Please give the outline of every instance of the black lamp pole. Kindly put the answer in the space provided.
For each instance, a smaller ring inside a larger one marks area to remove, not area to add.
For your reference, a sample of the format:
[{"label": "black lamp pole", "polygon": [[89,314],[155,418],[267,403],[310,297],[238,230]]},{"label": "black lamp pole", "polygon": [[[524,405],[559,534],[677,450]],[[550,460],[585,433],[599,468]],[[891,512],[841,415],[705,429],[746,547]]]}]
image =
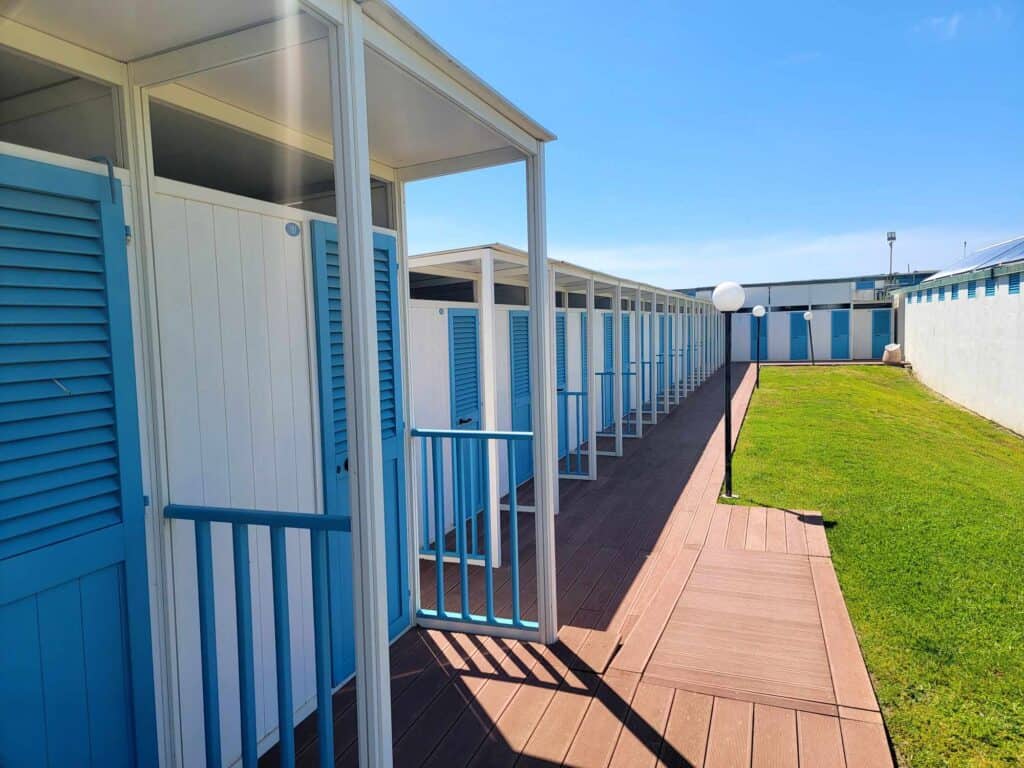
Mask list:
[{"label": "black lamp pole", "polygon": [[732,329],[731,312],[724,312],[725,322],[725,493],[726,497],[732,497],[732,424],[731,401],[731,343]]},{"label": "black lamp pole", "polygon": [[812,330],[811,321],[807,320],[807,324],[808,334],[810,349],[810,354],[812,365],[813,367],[815,364],[815,359],[813,345],[813,334]]},{"label": "black lamp pole", "polygon": [[760,367],[761,355],[761,341],[760,339],[761,317],[756,315],[756,349],[757,347],[756,356],[756,388],[759,388]]}]

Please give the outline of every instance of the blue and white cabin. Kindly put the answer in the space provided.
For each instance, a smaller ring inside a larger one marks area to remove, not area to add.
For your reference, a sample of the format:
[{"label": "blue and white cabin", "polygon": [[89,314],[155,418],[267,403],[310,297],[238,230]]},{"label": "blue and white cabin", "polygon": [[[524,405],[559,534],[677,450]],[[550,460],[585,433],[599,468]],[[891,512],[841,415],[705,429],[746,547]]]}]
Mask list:
[{"label": "blue and white cabin", "polygon": [[[523,164],[531,197],[527,262],[545,273],[544,144],[555,137],[482,82],[382,0],[236,3],[202,0],[129,4],[27,0],[0,12],[0,366],[0,766],[249,764],[278,740],[287,755],[294,727],[358,669],[363,761],[386,765],[392,744],[365,736],[390,717],[388,681],[373,672],[388,643],[429,613],[420,599],[418,521],[410,503],[415,445],[466,442],[459,436],[414,434],[404,195],[407,181],[513,162]],[[457,424],[547,470],[531,500],[538,519],[555,513],[556,445],[542,408],[511,427],[527,437],[484,436],[468,389],[452,393]],[[527,328],[523,353],[538,365],[526,390],[534,404],[555,382],[553,337]],[[515,629],[547,643],[554,639],[558,621],[539,594],[536,622]],[[433,619],[474,631],[506,631],[498,617],[452,616],[433,606]],[[553,314],[553,292],[515,309],[537,319]],[[319,719],[320,744],[332,743],[330,718]],[[465,322],[451,331],[463,347],[473,337]],[[536,566],[554,574],[554,559],[543,556]]]},{"label": "blue and white cabin", "polygon": [[[776,362],[810,361],[812,352],[815,360],[881,360],[885,346],[895,340],[896,330],[894,325],[890,292],[896,288],[916,285],[933,272],[927,270],[893,274],[831,279],[745,284],[746,299],[742,308],[733,315],[732,354],[735,360],[757,360],[758,322],[750,310],[760,303],[767,311],[760,321],[760,360]],[[683,292],[708,299],[714,287],[701,287]],[[813,313],[809,326],[803,315],[809,310]]]}]

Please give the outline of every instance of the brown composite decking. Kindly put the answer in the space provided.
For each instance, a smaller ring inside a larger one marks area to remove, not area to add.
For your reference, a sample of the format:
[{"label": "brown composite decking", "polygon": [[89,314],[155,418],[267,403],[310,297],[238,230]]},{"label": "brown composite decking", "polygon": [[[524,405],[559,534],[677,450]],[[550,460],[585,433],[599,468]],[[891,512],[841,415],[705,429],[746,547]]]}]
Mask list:
[{"label": "brown composite decking", "polygon": [[[626,440],[624,458],[602,458],[598,481],[561,481],[560,513],[556,522],[559,644],[550,646],[414,628],[393,644],[391,654],[394,761],[396,766],[892,766],[885,730],[832,567],[821,519],[816,514],[717,504],[722,475],[721,372],[637,440]],[[336,765],[356,765],[354,687],[350,682],[334,695]],[[532,517],[524,513],[519,519],[523,616],[533,617],[535,603]],[[753,366],[735,368],[733,406],[737,433],[753,387]],[[316,713],[296,728],[299,764],[316,763]],[[506,567],[495,574],[497,613],[509,615],[510,588]],[[460,607],[457,566],[445,566],[447,610]],[[435,603],[432,565],[421,565],[422,604],[427,608]],[[470,577],[470,608],[478,613],[484,604],[481,579]],[[260,760],[265,765],[277,764],[276,746]]]}]

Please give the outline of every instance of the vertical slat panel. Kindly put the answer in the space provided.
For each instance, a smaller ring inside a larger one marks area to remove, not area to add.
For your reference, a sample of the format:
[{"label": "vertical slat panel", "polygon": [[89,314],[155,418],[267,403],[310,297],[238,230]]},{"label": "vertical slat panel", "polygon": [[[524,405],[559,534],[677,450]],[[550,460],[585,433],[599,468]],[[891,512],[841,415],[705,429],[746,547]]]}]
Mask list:
[{"label": "vertical slat panel", "polygon": [[[517,487],[514,483],[510,483],[509,496],[509,532],[510,550],[509,554],[511,589],[512,587],[512,614],[513,622],[518,625],[521,621],[521,613],[519,587],[520,576],[519,571],[518,505],[517,500]],[[509,477],[516,477],[516,457],[515,442],[506,443]]]},{"label": "vertical slat panel", "polygon": [[443,568],[444,546],[444,480],[443,447],[441,440],[434,436],[430,441],[432,457],[432,470],[435,537],[435,570],[436,608],[439,616],[444,616],[445,612],[444,599],[444,575]]},{"label": "vertical slat panel", "polygon": [[[492,511],[490,494],[485,493],[483,509],[484,518],[482,523],[484,541],[483,545],[485,588],[486,614],[487,620],[493,623],[495,619],[494,603],[493,555],[492,551],[491,522]],[[486,460],[482,460],[483,487],[489,487],[490,466]],[[486,440],[477,440],[478,453],[486,447]]]},{"label": "vertical slat panel", "polygon": [[86,692],[85,663],[81,641],[82,625],[81,598],[78,581],[73,581],[38,594],[39,641],[45,709],[46,739],[49,764],[53,766],[89,765],[88,701]]},{"label": "vertical slat panel", "polygon": [[277,683],[277,699],[280,761],[284,768],[289,768],[295,764],[295,755],[291,663],[291,652],[288,598],[287,551],[284,528],[274,527],[270,529],[270,546],[273,593],[275,656]]},{"label": "vertical slat panel", "polygon": [[105,768],[129,767],[135,763],[134,756],[130,685],[125,663],[127,656],[127,628],[124,622],[125,601],[122,582],[123,572],[119,566],[110,566],[81,579],[81,601],[83,613],[82,637],[89,697],[89,720],[90,744],[94,763]]},{"label": "vertical slat panel", "polygon": [[41,683],[42,669],[38,629],[37,598],[33,596],[0,607],[0,676],[5,694],[0,701],[0,742],[10,750],[10,768],[34,768],[47,765],[44,695]]}]

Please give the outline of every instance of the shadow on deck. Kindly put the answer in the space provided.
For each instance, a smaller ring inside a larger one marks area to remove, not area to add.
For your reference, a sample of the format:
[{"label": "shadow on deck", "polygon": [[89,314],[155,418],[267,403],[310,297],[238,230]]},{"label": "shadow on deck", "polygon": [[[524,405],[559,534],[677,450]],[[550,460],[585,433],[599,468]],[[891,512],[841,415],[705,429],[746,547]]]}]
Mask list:
[{"label": "shadow on deck", "polygon": [[[821,765],[891,764],[883,726],[871,690],[839,720],[841,702],[829,679],[828,705],[749,690],[725,677],[702,679],[700,651],[713,658],[715,645],[733,646],[728,624],[705,637],[703,616],[687,627],[686,599],[701,601],[700,587],[687,581],[721,577],[721,565],[704,551],[734,548],[743,527],[742,544],[751,557],[767,557],[769,532],[777,548],[778,533],[759,512],[716,505],[722,474],[722,375],[721,371],[654,426],[646,426],[643,440],[626,439],[623,458],[601,458],[598,480],[561,480],[559,514],[556,525],[559,643],[550,646],[433,630],[412,629],[391,646],[393,759],[396,766],[609,765],[750,765],[757,750],[783,764]],[[357,765],[355,691],[351,682],[334,695],[336,765]],[[524,618],[534,618],[536,599],[532,516],[520,514],[521,596]],[[825,557],[807,557],[809,541],[827,554],[823,528],[804,534],[803,526],[821,519],[787,514],[796,522],[782,525],[798,549],[783,556],[828,562]],[[299,765],[314,765],[317,759],[316,712],[295,729]],[[743,364],[734,378],[734,427],[738,431],[752,391],[753,371]],[[495,572],[495,601],[500,613],[508,610],[511,598],[507,567]],[[457,565],[446,566],[446,609],[460,609]],[[434,605],[433,564],[420,565],[423,607]],[[482,578],[470,579],[469,599],[474,613],[483,607]],[[835,642],[844,644],[844,664],[864,665],[848,648],[853,626]],[[755,586],[760,578],[745,562],[733,565]],[[760,627],[743,625],[735,630],[756,641]],[[261,766],[278,764],[276,745],[261,759]],[[697,639],[698,650],[677,648],[678,638]],[[837,583],[832,598],[845,611]],[[657,660],[659,675],[647,675],[652,660]],[[735,602],[734,594],[714,598]],[[745,663],[742,654],[728,663]]]}]

